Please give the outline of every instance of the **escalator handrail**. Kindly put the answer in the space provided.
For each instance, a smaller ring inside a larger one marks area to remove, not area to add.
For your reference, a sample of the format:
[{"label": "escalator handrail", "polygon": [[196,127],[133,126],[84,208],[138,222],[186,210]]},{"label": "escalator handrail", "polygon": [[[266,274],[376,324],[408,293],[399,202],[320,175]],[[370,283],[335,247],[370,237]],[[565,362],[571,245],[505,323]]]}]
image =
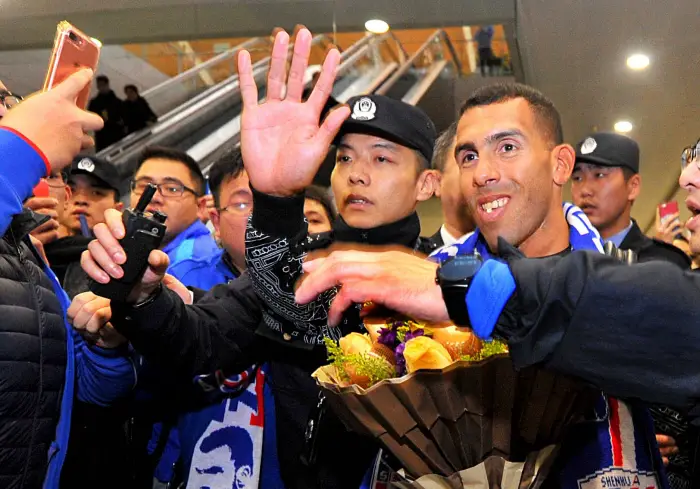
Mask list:
[{"label": "escalator handrail", "polygon": [[[213,94],[218,92],[222,93],[226,92],[230,84],[237,84],[238,80],[238,73],[235,74],[213,86],[160,117],[156,125],[135,133],[129,135],[99,152],[98,156],[105,158],[111,161],[119,157],[119,155],[136,145],[143,145],[143,142],[162,128],[164,124],[173,124],[172,119],[183,119],[183,114],[189,115],[192,111],[192,107],[199,108],[204,100],[209,100]],[[332,41],[326,34],[314,36],[312,40],[312,45],[323,42],[332,43]],[[255,70],[264,65],[269,63],[271,58],[268,56],[251,67]],[[293,50],[293,44],[290,44],[289,50]]]},{"label": "escalator handrail", "polygon": [[[178,108],[176,114],[148,129],[148,133],[139,138],[133,138],[122,147],[111,149],[120,144],[118,143],[100,152],[99,156],[105,157],[109,155],[113,156],[109,160],[116,164],[120,163],[123,155],[131,155],[137,149],[148,145],[151,137],[157,137],[166,131],[179,131],[181,124],[187,124],[190,117],[198,112],[203,107],[216,102],[223,96],[240,96],[240,87],[238,83],[238,73],[223,81]],[[253,76],[257,78],[261,71],[265,71],[271,60],[269,56],[252,65]],[[328,35],[317,35],[312,40],[312,46],[329,40]],[[290,44],[288,48],[288,53],[292,51],[294,46]]]},{"label": "escalator handrail", "polygon": [[204,62],[196,65],[189,69],[143,92],[142,95],[145,98],[152,97],[159,92],[168,88],[173,85],[186,81],[197,76],[202,71],[220,62],[233,57],[242,49],[248,49],[254,46],[263,40],[257,37],[251,39],[215,56]]},{"label": "escalator handrail", "polygon": [[444,30],[438,29],[429,37],[413,55],[406,60],[403,64],[386,83],[379,88],[375,93],[381,95],[385,95],[391,88],[413,65],[418,58],[423,55],[424,51],[430,48],[437,39],[442,39],[447,45],[454,62],[461,74],[461,64],[457,56],[452,44]]},{"label": "escalator handrail", "polygon": [[[359,59],[366,55],[367,51],[371,48],[371,43],[378,45],[385,41],[387,39],[394,36],[387,33],[380,35],[373,35],[367,36],[353,45],[353,46],[341,54],[341,60],[337,70],[337,76],[341,75]],[[354,49],[355,45],[361,45]]]}]

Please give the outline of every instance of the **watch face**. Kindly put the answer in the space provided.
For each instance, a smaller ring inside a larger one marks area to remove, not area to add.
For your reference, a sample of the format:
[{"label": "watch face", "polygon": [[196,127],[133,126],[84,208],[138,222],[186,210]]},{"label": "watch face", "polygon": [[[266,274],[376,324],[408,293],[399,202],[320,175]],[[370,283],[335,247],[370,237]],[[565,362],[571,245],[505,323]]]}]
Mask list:
[{"label": "watch face", "polygon": [[440,279],[447,281],[459,281],[472,278],[480,268],[483,262],[482,258],[478,255],[470,255],[458,255],[447,261],[440,267]]}]

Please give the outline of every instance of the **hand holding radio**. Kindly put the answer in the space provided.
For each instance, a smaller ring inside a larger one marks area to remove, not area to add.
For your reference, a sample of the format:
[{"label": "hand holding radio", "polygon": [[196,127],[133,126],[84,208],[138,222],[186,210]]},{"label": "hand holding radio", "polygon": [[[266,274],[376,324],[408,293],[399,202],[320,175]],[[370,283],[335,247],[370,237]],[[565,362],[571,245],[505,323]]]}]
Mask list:
[{"label": "hand holding radio", "polygon": [[105,223],[97,224],[93,231],[97,239],[91,242],[81,258],[81,264],[86,273],[93,279],[90,289],[96,295],[120,302],[139,303],[144,301],[156,291],[162,281],[169,263],[167,255],[158,249],[164,236],[166,215],[160,212],[148,213],[145,210],[158,187],[151,184],[144,193],[134,209],[128,209],[121,213],[113,209],[105,212]]}]

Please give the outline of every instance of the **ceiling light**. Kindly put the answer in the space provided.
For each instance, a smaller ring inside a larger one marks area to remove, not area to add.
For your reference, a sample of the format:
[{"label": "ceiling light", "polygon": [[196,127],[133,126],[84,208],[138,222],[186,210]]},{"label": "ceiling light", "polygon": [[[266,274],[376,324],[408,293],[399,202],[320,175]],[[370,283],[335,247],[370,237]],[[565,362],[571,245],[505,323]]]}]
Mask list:
[{"label": "ceiling light", "polygon": [[649,57],[645,55],[641,54],[635,54],[627,58],[627,64],[630,69],[636,70],[640,70],[644,69],[648,67],[650,63]]},{"label": "ceiling light", "polygon": [[628,121],[622,120],[623,121],[619,121],[614,124],[614,130],[621,133],[625,133],[630,132],[633,128],[633,127],[632,123]]},{"label": "ceiling light", "polygon": [[376,19],[370,19],[365,24],[365,29],[370,32],[376,34],[381,34],[386,33],[389,29],[388,23],[382,20]]}]

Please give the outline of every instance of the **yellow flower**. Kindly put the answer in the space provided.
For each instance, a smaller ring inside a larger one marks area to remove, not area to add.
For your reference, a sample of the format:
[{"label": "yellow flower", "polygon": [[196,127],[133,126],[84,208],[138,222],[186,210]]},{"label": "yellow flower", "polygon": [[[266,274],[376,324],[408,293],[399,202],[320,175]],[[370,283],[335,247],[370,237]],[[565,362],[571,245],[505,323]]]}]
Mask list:
[{"label": "yellow flower", "polygon": [[339,345],[345,355],[362,354],[368,353],[372,347],[372,342],[368,334],[351,333],[339,340]]},{"label": "yellow flower", "polygon": [[407,371],[410,373],[422,369],[442,369],[453,363],[451,356],[445,347],[431,338],[424,336],[419,336],[406,342],[405,346],[404,355]]}]

